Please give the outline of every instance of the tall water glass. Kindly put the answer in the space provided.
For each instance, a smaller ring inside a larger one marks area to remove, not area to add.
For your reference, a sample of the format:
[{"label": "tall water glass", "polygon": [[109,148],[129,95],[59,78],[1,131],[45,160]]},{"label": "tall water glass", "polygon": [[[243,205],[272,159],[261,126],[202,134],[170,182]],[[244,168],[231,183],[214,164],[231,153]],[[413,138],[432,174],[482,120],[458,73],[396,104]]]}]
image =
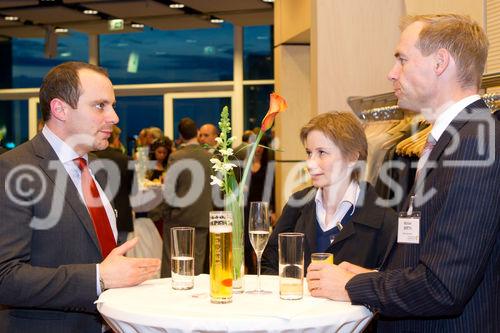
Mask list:
[{"label": "tall water glass", "polygon": [[173,227],[170,229],[171,269],[172,288],[180,290],[189,289],[193,288],[194,284],[194,250],[195,228],[191,227]]},{"label": "tall water glass", "polygon": [[232,256],[232,213],[229,211],[212,211],[209,216],[209,220],[210,266],[210,297],[212,303],[228,303],[232,302],[233,261]]},{"label": "tall water glass", "polygon": [[280,233],[278,236],[279,260],[279,274],[280,298],[288,300],[295,300],[302,299],[303,295],[304,258],[304,233]]},{"label": "tall water glass", "polygon": [[270,234],[269,204],[266,202],[251,202],[250,205],[248,228],[250,241],[257,257],[257,289],[248,292],[257,294],[264,293],[272,293],[269,291],[265,291],[261,289],[260,279],[261,265],[261,258],[268,241]]}]

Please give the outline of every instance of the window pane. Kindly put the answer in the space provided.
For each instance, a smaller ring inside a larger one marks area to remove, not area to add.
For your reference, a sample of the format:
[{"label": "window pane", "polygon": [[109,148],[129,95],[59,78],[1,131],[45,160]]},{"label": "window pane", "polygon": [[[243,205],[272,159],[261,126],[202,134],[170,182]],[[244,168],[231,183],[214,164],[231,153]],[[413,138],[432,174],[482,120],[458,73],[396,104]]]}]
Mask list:
[{"label": "window pane", "polygon": [[218,123],[220,119],[220,114],[224,106],[228,106],[230,110],[231,102],[231,98],[227,97],[228,98],[207,98],[185,99],[174,99],[174,138],[178,138],[178,125],[181,119],[185,117],[188,117],[194,120],[198,128],[207,123],[211,123],[218,127]]},{"label": "window pane", "polygon": [[22,101],[4,101],[0,102],[0,134],[0,140],[3,136],[2,145],[10,149],[28,140],[29,133],[28,132],[28,102],[24,100]]},{"label": "window pane", "polygon": [[57,56],[53,59],[46,58],[44,54],[45,40],[42,38],[12,38],[13,84],[13,88],[34,87],[40,87],[43,78],[52,67],[67,61],[79,61],[88,62],[88,35],[76,32],[72,32],[67,35],[58,36]]},{"label": "window pane", "polygon": [[140,130],[147,127],[160,127],[163,131],[163,124],[164,120],[163,113],[163,96],[130,96],[122,97],[118,96],[116,111],[120,119],[118,126],[122,131],[120,138],[121,142],[127,147],[127,151],[131,154],[134,146],[134,136],[139,134]]},{"label": "window pane", "polygon": [[260,127],[261,122],[268,110],[269,106],[269,95],[274,91],[274,85],[244,85],[244,108],[245,112],[244,117],[244,130],[250,129],[251,130],[256,127]]},{"label": "window pane", "polygon": [[154,83],[169,82],[193,82],[233,80],[233,25],[224,23],[221,28],[164,31],[160,30],[148,30],[141,33],[116,34],[102,35],[100,39],[100,64],[107,69],[114,84]]},{"label": "window pane", "polygon": [[252,27],[244,27],[243,32],[243,38],[244,42],[243,46],[244,80],[271,79],[274,77],[273,68],[273,35],[272,26],[254,26]]}]

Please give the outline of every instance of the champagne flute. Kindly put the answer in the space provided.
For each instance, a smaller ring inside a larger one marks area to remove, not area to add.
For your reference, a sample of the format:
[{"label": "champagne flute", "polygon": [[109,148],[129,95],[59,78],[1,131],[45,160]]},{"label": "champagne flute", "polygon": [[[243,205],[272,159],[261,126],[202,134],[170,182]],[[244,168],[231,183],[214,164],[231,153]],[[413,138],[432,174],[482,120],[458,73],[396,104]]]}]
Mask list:
[{"label": "champagne flute", "polygon": [[261,258],[268,241],[270,234],[269,204],[266,202],[250,202],[249,222],[248,225],[250,240],[256,254],[257,260],[257,289],[249,292],[249,293],[262,294],[271,292],[269,291],[263,291],[260,284]]}]

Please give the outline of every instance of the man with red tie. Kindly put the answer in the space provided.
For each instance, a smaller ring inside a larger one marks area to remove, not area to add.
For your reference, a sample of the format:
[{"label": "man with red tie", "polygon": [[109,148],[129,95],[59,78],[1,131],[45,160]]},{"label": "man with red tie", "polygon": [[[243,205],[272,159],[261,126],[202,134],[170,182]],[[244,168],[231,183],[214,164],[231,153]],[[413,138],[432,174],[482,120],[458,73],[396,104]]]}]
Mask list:
[{"label": "man with red tie", "polygon": [[103,324],[94,304],[100,293],[106,289],[131,286],[141,283],[159,271],[160,261],[156,259],[127,258],[123,255],[137,243],[137,238],[117,247],[116,217],[110,201],[94,176],[92,158],[87,154],[91,151],[105,149],[114,124],[119,120],[114,110],[115,98],[112,84],[105,70],[96,66],[78,62],[68,62],[53,68],[45,77],[40,90],[40,102],[45,128],[31,140],[1,156],[0,162],[0,303],[4,309],[0,311],[0,332],[102,332]]}]

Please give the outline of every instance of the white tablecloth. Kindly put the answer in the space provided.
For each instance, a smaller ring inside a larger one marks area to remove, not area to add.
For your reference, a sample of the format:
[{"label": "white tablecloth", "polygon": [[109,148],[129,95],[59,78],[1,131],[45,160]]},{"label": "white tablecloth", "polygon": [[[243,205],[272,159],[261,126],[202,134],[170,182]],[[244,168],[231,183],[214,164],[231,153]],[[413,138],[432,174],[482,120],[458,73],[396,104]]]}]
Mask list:
[{"label": "white tablecloth", "polygon": [[[325,299],[315,298],[309,295],[306,287],[303,300],[292,301],[280,300],[279,295],[278,276],[261,276],[263,289],[272,291],[272,294],[263,295],[243,294],[233,294],[233,302],[228,304],[211,304],[209,296],[209,279],[207,274],[195,277],[195,289],[182,291],[172,289],[170,279],[150,280],[136,287],[106,290],[96,302],[98,309],[105,319],[116,332],[282,332],[360,332],[373,316],[368,309],[362,306],[355,306],[345,302],[337,302]],[[256,284],[256,276],[245,276],[245,289],[252,290]]]}]

